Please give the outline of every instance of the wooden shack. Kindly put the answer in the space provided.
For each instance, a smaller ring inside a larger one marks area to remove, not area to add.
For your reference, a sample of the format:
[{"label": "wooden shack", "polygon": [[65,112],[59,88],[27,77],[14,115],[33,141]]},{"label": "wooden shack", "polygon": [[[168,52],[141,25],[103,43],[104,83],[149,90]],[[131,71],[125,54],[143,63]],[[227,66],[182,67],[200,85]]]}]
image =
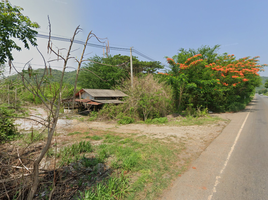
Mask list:
[{"label": "wooden shack", "polygon": [[[129,96],[124,93],[118,90],[102,89],[81,89],[80,91],[75,94],[75,108],[78,108],[80,111],[85,110],[98,110],[105,104],[118,104],[125,103],[122,101],[124,97]],[[71,108],[72,106],[73,98],[68,98],[70,99],[66,99],[62,100],[62,101],[65,106],[65,108]]]}]

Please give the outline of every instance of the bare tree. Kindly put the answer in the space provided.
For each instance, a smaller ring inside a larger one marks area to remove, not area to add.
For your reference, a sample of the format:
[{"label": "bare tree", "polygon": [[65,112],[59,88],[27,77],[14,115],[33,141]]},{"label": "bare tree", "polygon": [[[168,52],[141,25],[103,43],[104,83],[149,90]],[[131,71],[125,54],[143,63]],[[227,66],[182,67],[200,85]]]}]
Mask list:
[{"label": "bare tree", "polygon": [[[34,161],[32,169],[28,169],[31,174],[31,178],[32,180],[29,192],[27,198],[29,200],[33,199],[36,192],[38,188],[39,182],[39,165],[46,153],[49,149],[56,129],[60,111],[61,105],[61,97],[63,89],[63,80],[64,76],[67,66],[69,60],[73,59],[77,60],[78,65],[74,88],[74,96],[76,90],[79,71],[84,60],[83,60],[86,48],[88,41],[91,37],[95,37],[101,42],[99,38],[95,34],[91,32],[88,35],[86,40],[82,51],[80,60],[74,59],[76,58],[71,57],[72,48],[76,36],[81,30],[79,26],[76,28],[72,37],[70,40],[70,44],[67,51],[66,56],[61,56],[59,49],[55,50],[52,45],[51,36],[51,26],[49,21],[49,29],[48,52],[52,53],[59,59],[63,61],[61,76],[59,83],[59,87],[54,93],[52,98],[50,99],[47,98],[44,93],[44,87],[41,86],[45,84],[44,81],[50,70],[51,74],[51,70],[50,66],[47,66],[47,63],[44,57],[37,47],[37,49],[42,57],[44,64],[44,71],[41,78],[37,79],[33,72],[33,70],[29,63],[29,62],[25,64],[24,69],[27,67],[27,70],[23,70],[22,72],[19,72],[12,62],[10,62],[10,66],[20,75],[24,86],[34,97],[38,97],[42,102],[48,111],[48,118],[44,119],[40,117],[37,119],[32,119],[45,126],[47,130],[47,136],[46,143],[42,150],[40,154]],[[52,190],[50,197],[52,197]],[[29,80],[31,79],[35,82]]]}]

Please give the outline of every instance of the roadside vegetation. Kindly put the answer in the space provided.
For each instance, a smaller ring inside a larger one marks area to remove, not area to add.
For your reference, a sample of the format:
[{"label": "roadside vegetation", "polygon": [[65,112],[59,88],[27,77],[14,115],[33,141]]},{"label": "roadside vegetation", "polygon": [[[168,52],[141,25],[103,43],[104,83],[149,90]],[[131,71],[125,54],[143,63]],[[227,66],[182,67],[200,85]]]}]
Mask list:
[{"label": "roadside vegetation", "polygon": [[[185,171],[190,163],[188,159],[184,160],[182,165],[178,165],[178,157],[185,152],[185,146],[181,139],[176,137],[165,138],[161,140],[138,134],[114,133],[115,132],[93,130],[87,133],[75,132],[64,137],[64,143],[61,136],[56,136],[57,142],[53,142],[51,148],[47,153],[44,161],[41,165],[49,164],[43,174],[39,187],[36,194],[38,198],[42,198],[50,194],[53,183],[53,169],[59,179],[56,180],[57,184],[53,197],[57,199],[66,199],[70,198],[83,199],[155,199],[169,184],[176,177]],[[45,138],[39,134],[30,132],[23,137],[14,141],[9,149],[9,155],[17,154],[16,147],[22,146],[19,150],[20,159],[25,165],[29,166],[32,158],[39,152],[32,149],[38,148],[45,143]],[[13,163],[15,166],[16,157],[11,158],[7,155],[2,153],[2,164]],[[23,188],[25,190],[29,189],[30,184],[24,181]],[[15,197],[20,197],[19,193],[9,191],[11,196]],[[15,181],[9,183],[18,188],[20,187]],[[28,150],[20,152],[26,144]],[[14,174],[15,175],[22,173],[18,169]],[[5,173],[10,173],[12,169],[6,169]],[[92,145],[96,141],[101,142],[97,145]],[[2,199],[4,194],[1,190],[0,196]],[[12,185],[6,185],[8,189]],[[28,175],[24,180],[28,180]],[[72,140],[75,135],[75,141]],[[5,148],[5,145],[0,148]]]},{"label": "roadside vegetation", "polygon": [[[87,200],[108,199],[156,199],[169,184],[189,167],[191,160],[196,158],[197,154],[191,155],[187,150],[187,138],[180,138],[174,135],[161,138],[150,136],[140,133],[123,133],[90,129],[90,131],[71,131],[64,135],[57,133],[57,123],[63,108],[61,104],[62,99],[72,97],[80,88],[119,89],[128,95],[120,105],[105,105],[100,111],[91,111],[88,116],[81,116],[76,114],[66,115],[66,119],[75,119],[81,122],[90,124],[91,121],[113,121],[121,125],[133,123],[163,126],[186,126],[215,124],[222,119],[207,114],[213,112],[236,112],[243,109],[251,100],[255,92],[255,87],[260,86],[261,80],[258,73],[265,65],[258,64],[258,57],[237,58],[233,55],[224,54],[220,55],[216,53],[220,46],[209,47],[204,46],[196,50],[192,49],[187,50],[181,49],[178,54],[167,58],[169,68],[163,73],[158,71],[165,69],[160,62],[152,62],[140,61],[137,57],[133,57],[134,77],[133,87],[130,86],[130,68],[129,57],[120,54],[104,58],[96,56],[87,59],[88,63],[83,64],[85,49],[90,38],[95,37],[100,42],[105,43],[92,32],[88,34],[80,60],[76,59],[78,71],[73,73],[66,72],[67,62],[71,59],[72,45],[80,29],[76,27],[66,57],[52,47],[51,36],[48,42],[48,51],[63,62],[62,71],[52,70],[44,59],[44,69],[33,70],[28,62],[20,73],[12,62],[13,58],[11,53],[13,49],[18,50],[22,49],[10,37],[15,37],[23,42],[25,48],[29,49],[29,44],[36,46],[36,36],[39,25],[20,13],[23,9],[12,5],[7,1],[1,1],[0,6],[0,19],[5,22],[0,24],[4,45],[0,50],[0,186],[0,199],[83,199]],[[18,131],[15,120],[20,118],[33,121],[43,126],[39,129],[23,130]],[[27,110],[37,105],[46,108],[46,116],[31,115]],[[15,70],[19,76],[4,77],[4,70]],[[208,145],[212,137],[204,141],[204,145]],[[264,87],[268,88],[267,81]],[[8,67],[3,65],[8,62]]]}]

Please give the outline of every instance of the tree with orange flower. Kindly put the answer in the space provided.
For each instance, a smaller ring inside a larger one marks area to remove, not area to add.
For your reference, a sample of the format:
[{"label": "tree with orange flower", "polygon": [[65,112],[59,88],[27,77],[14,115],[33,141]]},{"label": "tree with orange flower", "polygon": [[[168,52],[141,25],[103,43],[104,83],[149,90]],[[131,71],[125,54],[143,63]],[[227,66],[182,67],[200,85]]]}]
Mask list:
[{"label": "tree with orange flower", "polygon": [[178,55],[173,56],[173,58],[166,58],[170,66],[170,70],[165,75],[167,82],[172,85],[175,108],[178,110],[182,110],[188,107],[198,108],[203,107],[213,111],[217,111],[238,110],[245,106],[251,99],[250,97],[254,91],[255,88],[261,83],[258,72],[262,69],[264,65],[258,65],[258,57],[245,57],[237,60],[233,55],[229,55],[225,53],[219,56],[216,52],[220,45],[216,45],[213,47],[204,46],[196,50],[190,49],[189,50],[181,49]]}]

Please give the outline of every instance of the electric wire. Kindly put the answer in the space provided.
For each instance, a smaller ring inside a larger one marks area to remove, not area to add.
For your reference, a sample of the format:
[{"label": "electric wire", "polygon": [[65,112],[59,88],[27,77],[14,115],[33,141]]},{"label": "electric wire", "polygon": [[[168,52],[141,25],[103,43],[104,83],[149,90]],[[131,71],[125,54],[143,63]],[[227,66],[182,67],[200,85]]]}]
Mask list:
[{"label": "electric wire", "polygon": [[[139,51],[135,49],[133,49],[132,52],[142,57],[154,62],[158,62],[156,60],[151,58],[148,56],[147,56]],[[117,47],[110,46],[108,47],[112,50],[121,51],[130,52],[130,50],[129,48]],[[51,36],[51,40],[52,39],[60,41],[69,42],[70,40],[70,39],[62,37],[55,36]],[[91,43],[88,43],[87,46],[89,46],[99,48],[103,48],[103,45]],[[49,39],[49,36],[47,35],[41,34],[37,34],[37,37],[47,39]],[[79,44],[85,45],[84,44],[84,42],[79,40],[74,40],[74,43]]]}]

